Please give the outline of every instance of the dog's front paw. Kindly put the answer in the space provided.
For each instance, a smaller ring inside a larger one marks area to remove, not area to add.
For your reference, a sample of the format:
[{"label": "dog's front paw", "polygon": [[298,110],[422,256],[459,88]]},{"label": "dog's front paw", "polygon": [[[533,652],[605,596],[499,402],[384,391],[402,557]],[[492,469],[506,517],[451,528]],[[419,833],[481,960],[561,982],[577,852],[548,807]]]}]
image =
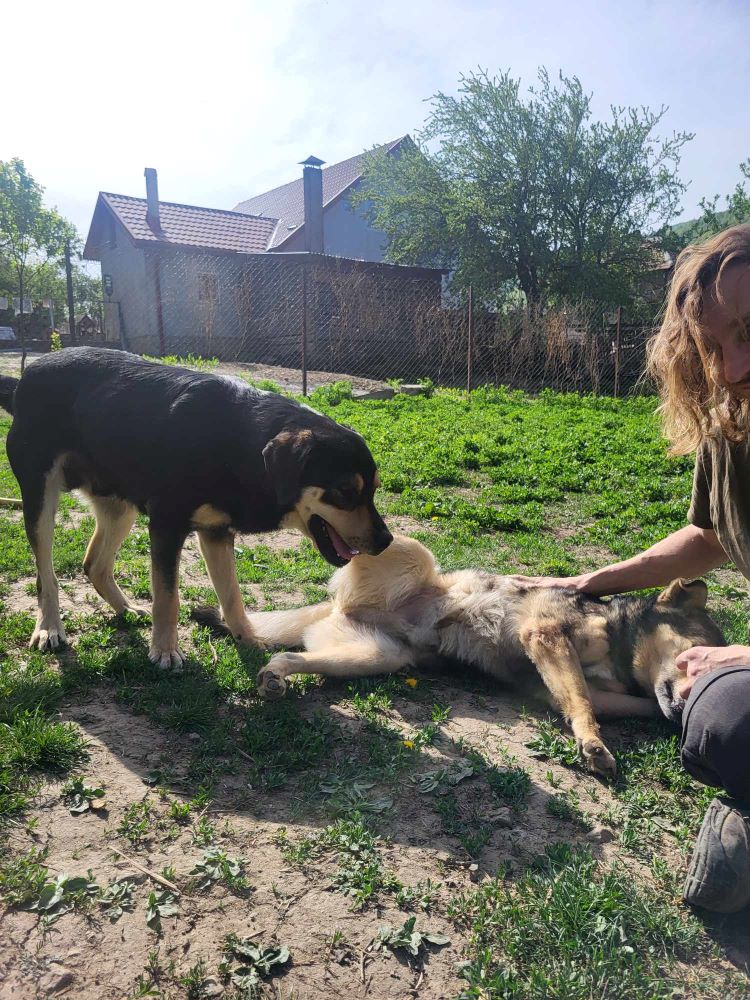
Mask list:
[{"label": "dog's front paw", "polygon": [[276,653],[258,673],[258,694],[269,701],[276,701],[286,695],[286,679],[288,675],[296,673],[301,667],[295,665],[295,659],[301,659],[297,653]]},{"label": "dog's front paw", "polygon": [[128,602],[120,610],[115,613],[119,616],[124,617],[127,615],[131,615],[135,617],[140,621],[148,621],[151,617],[151,612],[148,608]]},{"label": "dog's front paw", "polygon": [[176,645],[169,647],[165,644],[154,642],[150,645],[149,654],[149,660],[162,669],[180,669],[184,666],[185,658],[184,654]]},{"label": "dog's front paw", "polygon": [[283,697],[286,693],[287,685],[285,678],[274,673],[266,667],[259,672],[257,680],[258,684],[258,692],[261,697],[267,700],[277,700]]},{"label": "dog's front paw", "polygon": [[588,769],[599,776],[607,778],[615,778],[617,771],[617,766],[614,758],[601,740],[594,738],[582,742],[580,746],[581,754]]},{"label": "dog's front paw", "polygon": [[52,651],[67,643],[67,637],[59,617],[45,619],[40,619],[37,623],[29,643],[29,648],[38,649],[43,652]]}]

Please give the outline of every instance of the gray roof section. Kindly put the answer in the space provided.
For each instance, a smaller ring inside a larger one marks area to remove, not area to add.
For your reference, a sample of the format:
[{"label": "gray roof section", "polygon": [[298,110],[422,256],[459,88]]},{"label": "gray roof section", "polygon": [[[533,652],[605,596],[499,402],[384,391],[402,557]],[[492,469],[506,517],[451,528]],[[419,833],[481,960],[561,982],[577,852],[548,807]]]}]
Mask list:
[{"label": "gray roof section", "polygon": [[[248,199],[235,206],[234,211],[278,220],[275,232],[267,249],[278,248],[288,239],[300,230],[304,223],[303,181],[301,176],[295,180]],[[348,159],[322,169],[323,193],[323,203],[325,207],[347,191],[362,176],[365,158],[373,151],[366,151]],[[403,136],[374,149],[374,152],[388,151],[393,153],[404,141],[411,141],[409,136]]]}]

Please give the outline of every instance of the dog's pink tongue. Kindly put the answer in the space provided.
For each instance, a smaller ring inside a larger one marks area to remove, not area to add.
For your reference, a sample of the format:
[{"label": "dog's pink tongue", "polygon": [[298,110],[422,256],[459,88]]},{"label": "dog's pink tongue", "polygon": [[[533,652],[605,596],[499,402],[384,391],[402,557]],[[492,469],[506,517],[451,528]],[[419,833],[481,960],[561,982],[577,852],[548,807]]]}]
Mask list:
[{"label": "dog's pink tongue", "polygon": [[329,536],[339,557],[348,560],[359,554],[358,550],[350,548],[347,544],[336,531],[330,523],[326,522]]}]

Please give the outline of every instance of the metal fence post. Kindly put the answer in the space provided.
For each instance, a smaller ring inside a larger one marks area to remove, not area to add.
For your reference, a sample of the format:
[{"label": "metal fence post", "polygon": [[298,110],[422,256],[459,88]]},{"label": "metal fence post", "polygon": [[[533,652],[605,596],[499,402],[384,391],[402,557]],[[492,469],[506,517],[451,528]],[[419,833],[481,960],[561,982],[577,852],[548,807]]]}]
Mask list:
[{"label": "metal fence post", "polygon": [[73,287],[70,242],[66,242],[64,250],[64,256],[66,276],[67,297],[69,328],[70,345],[76,344],[76,335]]},{"label": "metal fence post", "polygon": [[621,329],[622,307],[618,305],[616,316],[615,347],[614,372],[614,394],[615,398],[619,398],[620,382],[621,350]]},{"label": "metal fence post", "polygon": [[472,387],[473,351],[473,286],[470,285],[468,291],[468,298],[467,307],[468,311],[467,338],[467,394],[470,393]]},{"label": "metal fence post", "polygon": [[308,387],[307,382],[307,261],[303,259],[302,266],[302,320],[301,343],[302,392],[303,397],[307,397],[307,391]]}]

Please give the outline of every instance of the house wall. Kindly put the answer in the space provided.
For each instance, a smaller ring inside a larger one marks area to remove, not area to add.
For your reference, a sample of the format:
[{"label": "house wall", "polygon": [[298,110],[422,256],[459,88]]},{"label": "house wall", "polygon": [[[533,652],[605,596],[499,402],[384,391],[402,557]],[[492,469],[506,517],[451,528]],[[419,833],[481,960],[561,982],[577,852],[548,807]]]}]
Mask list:
[{"label": "house wall", "polygon": [[[153,281],[148,277],[144,252],[133,246],[123,228],[117,222],[114,229],[115,245],[101,250],[101,276],[110,275],[113,283],[112,295],[104,298],[114,305],[105,307],[105,335],[107,340],[129,346],[136,350],[135,341],[139,338],[149,338],[156,334],[155,316],[152,309],[146,308],[146,304],[154,301],[150,292]],[[121,339],[120,326],[125,334]],[[119,316],[117,308],[115,303],[119,303]]]},{"label": "house wall", "polygon": [[218,255],[180,250],[175,252],[165,251],[160,252],[160,279],[165,345],[168,352],[199,351],[203,353],[211,352],[216,342],[242,338],[248,305],[242,280],[244,257],[240,255]]},{"label": "house wall", "polygon": [[[371,226],[360,209],[355,209],[350,205],[348,197],[342,197],[324,209],[323,218],[324,242],[324,253],[335,256],[377,262],[383,262],[388,239],[384,233]],[[284,252],[304,252],[304,232],[300,229],[283,247]]]},{"label": "house wall", "polygon": [[[425,339],[421,328],[433,322],[433,312],[440,309],[440,273],[416,274],[406,269],[377,266],[335,256],[285,254],[220,254],[161,245],[140,249],[117,239],[117,245],[102,251],[102,273],[111,275],[113,284],[112,302],[120,306],[125,334],[122,345],[138,353],[193,354],[300,368],[303,336],[306,331],[309,366],[364,374],[374,357],[416,350],[416,341]],[[119,339],[116,322],[107,322],[109,339]],[[160,337],[158,300],[161,304],[162,333]],[[108,319],[116,318],[116,309],[109,307]]]}]

